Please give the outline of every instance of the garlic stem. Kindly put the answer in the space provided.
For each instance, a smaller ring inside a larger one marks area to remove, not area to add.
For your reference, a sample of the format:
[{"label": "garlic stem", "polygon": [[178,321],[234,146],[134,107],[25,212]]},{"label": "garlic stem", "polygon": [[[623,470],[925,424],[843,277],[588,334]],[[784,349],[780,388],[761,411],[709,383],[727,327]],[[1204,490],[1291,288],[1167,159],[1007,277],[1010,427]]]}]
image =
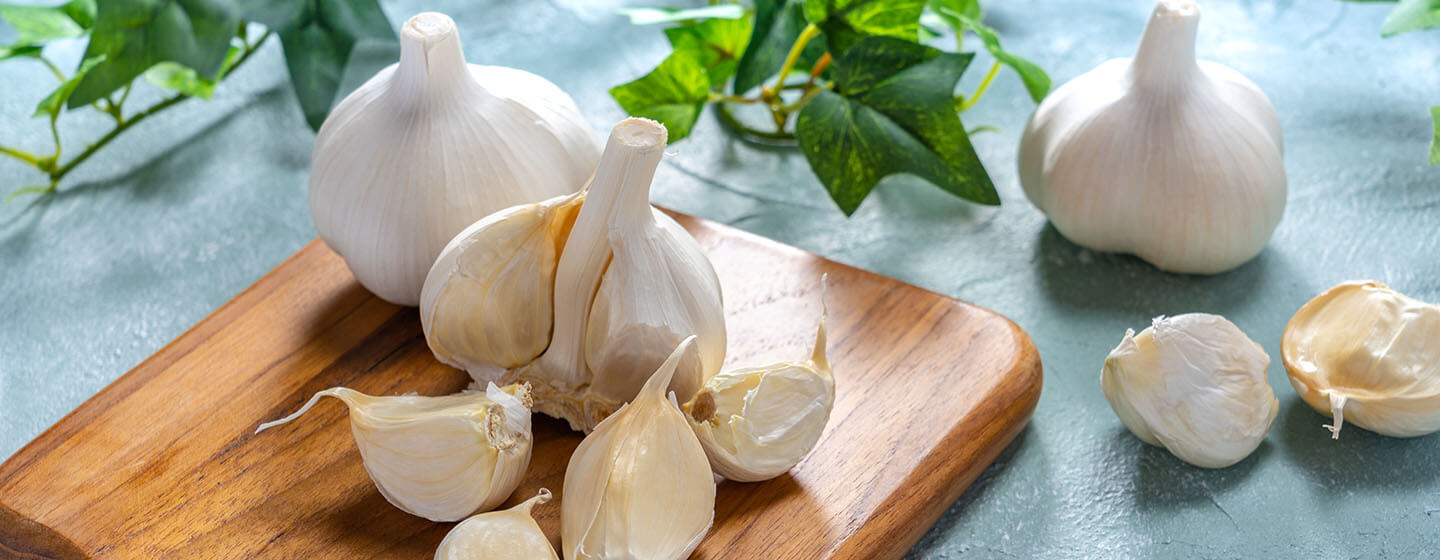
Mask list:
[{"label": "garlic stem", "polygon": [[1200,12],[1199,7],[1193,0],[1163,0],[1157,3],[1145,28],[1133,59],[1133,71],[1135,83],[1158,87],[1177,86],[1191,74],[1199,70],[1195,52],[1195,45]]},{"label": "garlic stem", "polygon": [[415,16],[406,22],[401,31],[401,53],[397,71],[397,80],[392,81],[406,97],[413,98],[444,90],[456,84],[473,83],[454,21],[441,13],[425,12]]}]

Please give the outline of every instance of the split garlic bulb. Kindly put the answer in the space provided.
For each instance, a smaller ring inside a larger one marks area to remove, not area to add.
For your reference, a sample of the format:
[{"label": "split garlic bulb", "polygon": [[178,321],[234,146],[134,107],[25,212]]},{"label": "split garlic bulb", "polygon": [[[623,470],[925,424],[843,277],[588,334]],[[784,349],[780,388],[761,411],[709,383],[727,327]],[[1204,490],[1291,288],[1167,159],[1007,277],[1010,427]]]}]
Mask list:
[{"label": "split garlic bulb", "polygon": [[826,317],[822,314],[811,356],[808,360],[783,362],[765,366],[743,368],[722,372],[708,380],[694,399],[683,407],[715,473],[730,480],[749,482],[771,479],[791,469],[813,449],[820,439],[833,407],[835,395],[833,375],[826,357]]},{"label": "split garlic bulb", "polygon": [[500,209],[575,192],[592,173],[600,152],[589,127],[571,98],[546,79],[517,69],[466,64],[453,20],[443,14],[428,12],[413,16],[401,29],[401,61],[382,70],[339,103],[324,122],[316,139],[309,190],[310,209],[317,230],[328,246],[343,257],[359,282],[382,299],[402,305],[418,305],[423,280],[441,249],[467,225]]},{"label": "split garlic bulb", "polygon": [[1337,438],[1346,420],[1372,432],[1395,437],[1413,437],[1440,431],[1440,306],[1415,300],[1376,282],[1345,282],[1325,292],[1305,304],[1288,323],[1282,339],[1282,358],[1293,387],[1309,406],[1333,418],[1332,437]]},{"label": "split garlic bulb", "polygon": [[693,350],[695,336],[685,338],[652,375],[632,401],[601,422],[576,448],[565,471],[562,511],[562,542],[565,559],[616,559],[677,560],[686,558],[698,545],[713,523],[716,486],[705,453],[675,402],[673,392],[667,400],[665,391],[685,354]]},{"label": "split garlic bulb", "polygon": [[1102,390],[1117,415],[1131,431],[1144,442],[1166,448],[1177,457],[1198,467],[1215,468],[1227,467],[1245,458],[1259,446],[1277,415],[1278,403],[1266,379],[1270,356],[1231,322],[1217,315],[1195,313],[1169,317],[1158,317],[1138,335],[1128,329],[1121,343],[1107,356],[1102,372]]},{"label": "split garlic bulb", "polygon": [[534,506],[550,501],[552,494],[548,489],[541,488],[537,495],[509,509],[484,513],[469,518],[456,525],[441,542],[435,555],[435,560],[559,560],[548,539],[533,518],[531,512]]},{"label": "split garlic bulb", "polygon": [[687,401],[723,364],[726,341],[723,308],[718,276],[696,241],[678,223],[649,204],[649,189],[665,147],[666,129],[654,120],[631,118],[615,126],[591,182],[584,192],[507,210],[488,217],[463,231],[442,252],[425,281],[420,312],[427,341],[439,360],[466,369],[477,381],[528,382],[534,387],[536,410],[568,421],[574,429],[588,431],[631,398],[683,338],[695,335],[697,351],[682,358],[670,389]]},{"label": "split garlic bulb", "polygon": [[520,385],[501,389],[491,383],[484,392],[468,392],[445,396],[370,396],[341,386],[319,392],[294,414],[259,426],[257,432],[293,421],[307,412],[324,396],[339,398],[349,407],[351,428],[364,466],[381,494],[400,510],[434,521],[455,521],[477,512],[491,509],[503,502],[518,486],[529,463],[533,444],[530,417],[530,388]]},{"label": "split garlic bulb", "polygon": [[1182,273],[1214,274],[1230,270],[1253,258],[1263,249],[1281,218],[1286,200],[1286,180],[1282,158],[1282,134],[1276,112],[1263,92],[1243,75],[1218,63],[1196,60],[1194,48],[1200,8],[1191,0],[1159,0],[1132,59],[1113,59],[1059,87],[1040,104],[1023,133],[1019,156],[1020,177],[1027,197],[1047,215],[1061,235],[1080,245],[1102,251],[1132,253],[1162,269]]}]

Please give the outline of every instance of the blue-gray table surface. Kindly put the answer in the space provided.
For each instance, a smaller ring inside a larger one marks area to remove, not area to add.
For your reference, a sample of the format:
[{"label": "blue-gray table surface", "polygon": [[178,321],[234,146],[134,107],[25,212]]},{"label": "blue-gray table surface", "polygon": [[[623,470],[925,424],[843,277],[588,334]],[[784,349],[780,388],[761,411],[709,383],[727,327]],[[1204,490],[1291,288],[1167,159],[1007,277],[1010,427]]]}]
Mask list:
[{"label": "blue-gray table surface", "polygon": [[[833,207],[797,151],[755,148],[726,135],[708,111],[691,137],[673,145],[656,178],[655,201],[993,309],[1013,319],[1033,337],[1045,365],[1043,397],[1029,426],[916,546],[910,557],[1250,557],[1411,558],[1440,556],[1440,436],[1394,440],[1352,427],[1336,442],[1290,388],[1279,360],[1281,331],[1296,308],[1340,280],[1377,279],[1422,300],[1440,301],[1440,168],[1425,165],[1429,105],[1440,104],[1440,31],[1381,39],[1377,33],[1389,4],[1349,4],[1324,0],[1214,0],[1204,2],[1197,52],[1245,73],[1270,95],[1283,124],[1290,194],[1284,218],[1265,252],[1238,270],[1208,278],[1165,274],[1132,257],[1094,253],[1063,240],[1021,193],[1014,164],[1019,134],[1034,105],[1009,71],[966,117],[967,125],[992,124],[1001,131],[976,135],[976,147],[1005,201],[999,208],[968,204],[908,176],[887,178],[849,220]],[[288,87],[280,45],[272,43],[220,87],[212,101],[188,101],[137,127],[77,170],[56,195],[0,205],[0,456],[1,460],[315,238],[304,195],[313,138]],[[1127,328],[1143,328],[1154,315],[1196,311],[1225,314],[1273,357],[1268,376],[1282,408],[1268,438],[1250,458],[1228,469],[1196,469],[1130,435],[1107,406],[1098,384],[1100,364]],[[383,4],[393,23],[425,9],[448,11],[458,23],[471,62],[519,67],[545,76],[571,93],[599,135],[624,115],[605,91],[647,71],[668,52],[658,28],[635,28],[615,13],[621,2],[424,2],[405,0]],[[1152,6],[1148,0],[1101,2],[1009,0],[988,2],[987,22],[1002,32],[1006,47],[1038,62],[1059,84],[1112,57],[1129,55]],[[54,84],[44,66],[12,60],[0,68],[0,142],[45,151],[49,130],[29,113]],[[106,126],[102,115],[77,113],[62,119],[66,143],[78,147]],[[0,191],[40,181],[40,177],[9,158],[0,160]],[[982,52],[961,86],[972,91],[991,59]],[[49,53],[73,65],[82,46],[57,44]]]}]

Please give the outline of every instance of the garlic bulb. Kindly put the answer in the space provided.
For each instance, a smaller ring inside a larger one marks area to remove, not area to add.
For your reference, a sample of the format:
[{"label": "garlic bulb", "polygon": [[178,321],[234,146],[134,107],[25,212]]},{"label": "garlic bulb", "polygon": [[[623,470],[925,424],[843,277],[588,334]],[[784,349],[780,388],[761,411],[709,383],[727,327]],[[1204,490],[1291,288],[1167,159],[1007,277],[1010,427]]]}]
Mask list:
[{"label": "garlic bulb", "polygon": [[529,382],[534,386],[536,410],[568,421],[575,430],[589,430],[631,398],[683,337],[695,335],[697,351],[682,359],[670,388],[687,401],[722,365],[726,343],[723,308],[718,278],[700,246],[677,222],[649,205],[649,188],[665,147],[666,129],[654,121],[633,118],[620,122],[613,130],[592,181],[583,193],[505,210],[468,227],[441,252],[425,282],[420,313],[427,341],[440,360],[466,369],[478,381]]},{"label": "garlic bulb", "polygon": [[453,527],[437,548],[434,560],[559,560],[549,541],[532,516],[531,511],[535,505],[549,502],[553,494],[547,489],[542,488],[537,495],[509,509],[484,513],[469,518]]},{"label": "garlic bulb", "polygon": [[1132,433],[1147,443],[1165,448],[1177,457],[1198,467],[1221,468],[1241,461],[1258,447],[1276,417],[1279,405],[1265,377],[1270,357],[1234,324],[1217,315],[1194,313],[1170,317],[1158,317],[1138,335],[1128,329],[1123,340],[1107,357],[1102,372],[1102,390],[1117,415]]},{"label": "garlic bulb", "polygon": [[349,407],[351,428],[365,468],[382,495],[400,510],[434,521],[456,521],[473,513],[491,509],[503,502],[518,486],[529,463],[533,445],[530,417],[530,389],[522,384],[501,389],[491,383],[484,393],[468,392],[445,396],[370,396],[341,386],[316,393],[300,410],[285,418],[260,425],[257,432],[298,419],[325,396],[339,398]]},{"label": "garlic bulb", "polygon": [[826,316],[822,314],[810,359],[733,370],[720,373],[708,380],[694,399],[683,407],[715,473],[725,478],[741,482],[761,481],[779,476],[799,463],[817,444],[827,422],[834,402],[834,380],[826,355]]},{"label": "garlic bulb", "polygon": [[716,486],[706,456],[671,395],[667,401],[665,391],[684,356],[693,349],[695,336],[683,340],[653,374],[633,400],[599,424],[576,448],[566,469],[562,507],[562,546],[566,560],[609,559],[673,560],[686,558],[698,545],[713,523]]},{"label": "garlic bulb", "polygon": [[1306,303],[1289,321],[1282,338],[1282,358],[1293,387],[1309,406],[1333,418],[1333,425],[1326,426],[1337,439],[1346,420],[1370,431],[1393,437],[1413,437],[1440,431],[1440,305],[1428,304],[1405,296],[1378,282],[1344,282]]},{"label": "garlic bulb", "polygon": [[572,100],[555,85],[536,75],[510,68],[466,64],[453,20],[443,14],[428,12],[413,16],[401,29],[401,61],[382,70],[339,103],[320,128],[315,144],[309,190],[311,214],[318,232],[330,248],[343,257],[359,282],[384,300],[403,305],[417,305],[426,273],[445,244],[466,226],[500,209],[576,192],[593,171],[600,152],[591,131]]},{"label": "garlic bulb", "polygon": [[1102,251],[1132,253],[1162,269],[1174,272],[1212,274],[1235,268],[1260,253],[1282,217],[1286,196],[1281,130],[1276,112],[1263,92],[1237,71],[1213,62],[1195,60],[1194,48],[1200,8],[1191,0],[1160,0],[1154,9],[1133,59],[1112,59],[1056,89],[1040,104],[1023,133],[1019,156],[1020,177],[1027,196],[1066,238],[1080,245]]}]

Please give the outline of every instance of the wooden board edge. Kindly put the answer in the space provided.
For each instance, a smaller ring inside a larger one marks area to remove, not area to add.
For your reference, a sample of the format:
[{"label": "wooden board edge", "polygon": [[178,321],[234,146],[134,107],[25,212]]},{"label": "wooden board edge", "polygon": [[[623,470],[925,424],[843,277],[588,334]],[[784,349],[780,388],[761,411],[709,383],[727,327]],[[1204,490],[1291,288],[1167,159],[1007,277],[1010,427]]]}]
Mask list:
[{"label": "wooden board edge", "polygon": [[46,525],[25,517],[3,503],[0,503],[0,557],[8,559],[31,560],[86,560],[90,557],[70,540]]}]

